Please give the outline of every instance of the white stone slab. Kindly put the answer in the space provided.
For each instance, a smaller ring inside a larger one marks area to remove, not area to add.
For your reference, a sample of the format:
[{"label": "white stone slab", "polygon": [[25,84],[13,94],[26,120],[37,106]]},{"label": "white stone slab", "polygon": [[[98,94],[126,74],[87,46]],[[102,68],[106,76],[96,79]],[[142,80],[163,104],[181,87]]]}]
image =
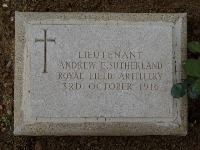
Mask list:
[{"label": "white stone slab", "polygon": [[129,14],[97,13],[23,13],[16,12],[16,58],[15,81],[15,128],[14,133],[17,135],[136,135],[159,134],[172,134],[185,135],[187,132],[187,98],[173,99],[170,93],[172,85],[185,76],[181,72],[181,59],[184,59],[186,54],[186,14]]}]

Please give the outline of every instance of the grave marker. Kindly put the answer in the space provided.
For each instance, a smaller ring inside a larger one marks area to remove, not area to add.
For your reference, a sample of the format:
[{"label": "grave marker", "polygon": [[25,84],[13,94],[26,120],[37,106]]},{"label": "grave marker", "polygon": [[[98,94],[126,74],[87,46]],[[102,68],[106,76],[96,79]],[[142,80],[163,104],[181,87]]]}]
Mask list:
[{"label": "grave marker", "polygon": [[183,135],[187,135],[187,101],[186,97],[179,99],[173,99],[170,93],[172,85],[186,76],[182,72],[181,63],[186,57],[186,14],[146,14],[102,13],[27,13],[16,12],[16,31],[15,86],[14,134],[19,135],[165,135],[170,134]]}]

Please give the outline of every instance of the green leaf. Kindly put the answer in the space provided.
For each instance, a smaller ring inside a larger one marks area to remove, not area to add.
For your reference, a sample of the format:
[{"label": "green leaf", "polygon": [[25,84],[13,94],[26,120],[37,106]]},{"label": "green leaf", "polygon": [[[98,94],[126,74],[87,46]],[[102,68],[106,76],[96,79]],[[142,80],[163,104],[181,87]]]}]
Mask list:
[{"label": "green leaf", "polygon": [[189,59],[185,61],[184,60],[183,68],[188,75],[190,76],[199,77],[200,79],[200,60],[198,59]]},{"label": "green leaf", "polygon": [[188,45],[189,52],[190,51],[194,53],[198,52],[199,54],[200,52],[200,42],[192,41],[194,42],[189,42]]},{"label": "green leaf", "polygon": [[188,86],[188,94],[189,98],[194,99],[198,99],[200,95],[200,92],[195,91],[194,87],[190,86],[189,88]]},{"label": "green leaf", "polygon": [[196,83],[195,81],[193,85],[192,85],[195,91],[199,92],[200,94],[200,79],[198,79],[197,81],[196,79]]},{"label": "green leaf", "polygon": [[183,80],[183,83],[190,85],[194,84],[195,82],[198,78],[194,77],[192,77],[188,76],[187,79]]},{"label": "green leaf", "polygon": [[9,118],[7,116],[3,116],[2,119],[2,121],[6,126],[10,124]]},{"label": "green leaf", "polygon": [[172,87],[171,91],[171,95],[175,98],[179,98],[184,96],[186,92],[186,87],[184,83],[177,83]]}]

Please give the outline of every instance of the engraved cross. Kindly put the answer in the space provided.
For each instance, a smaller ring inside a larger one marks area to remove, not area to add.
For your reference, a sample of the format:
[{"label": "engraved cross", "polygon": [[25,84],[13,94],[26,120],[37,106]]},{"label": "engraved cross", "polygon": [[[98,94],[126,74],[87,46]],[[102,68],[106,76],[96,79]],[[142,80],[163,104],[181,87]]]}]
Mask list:
[{"label": "engraved cross", "polygon": [[48,30],[44,29],[44,39],[35,39],[35,43],[38,42],[44,42],[44,69],[43,73],[47,73],[47,42],[54,42],[55,44],[55,39],[48,39],[47,36],[47,31]]}]

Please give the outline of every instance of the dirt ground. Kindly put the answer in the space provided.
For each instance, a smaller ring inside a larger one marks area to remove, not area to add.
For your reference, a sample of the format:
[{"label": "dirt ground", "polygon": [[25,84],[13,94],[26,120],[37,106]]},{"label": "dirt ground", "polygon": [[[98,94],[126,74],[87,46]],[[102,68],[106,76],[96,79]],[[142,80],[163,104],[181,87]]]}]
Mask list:
[{"label": "dirt ground", "polygon": [[46,150],[85,150],[89,149],[94,150],[146,150],[169,150],[173,149],[180,150],[200,150],[200,120],[195,115],[196,111],[200,109],[200,105],[198,101],[194,103],[190,101],[189,106],[189,133],[186,137],[170,136],[155,136],[133,137],[72,137],[68,136],[64,137],[55,137],[51,136],[47,137],[33,137],[23,136],[19,137],[13,136],[13,106],[14,64],[14,35],[14,11],[20,11],[59,12],[107,12],[140,13],[188,13],[188,41],[200,41],[200,0],[0,0],[0,150]]}]

